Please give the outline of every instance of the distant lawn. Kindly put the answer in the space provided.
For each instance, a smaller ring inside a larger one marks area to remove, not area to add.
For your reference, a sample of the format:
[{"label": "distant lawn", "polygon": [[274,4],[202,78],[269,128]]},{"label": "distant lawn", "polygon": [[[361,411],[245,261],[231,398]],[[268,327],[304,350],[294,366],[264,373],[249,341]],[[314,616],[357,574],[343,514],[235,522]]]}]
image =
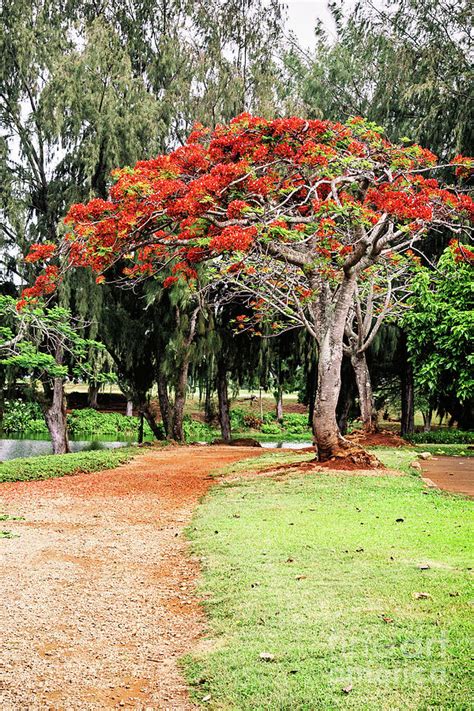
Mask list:
[{"label": "distant lawn", "polygon": [[52,478],[81,473],[87,473],[116,467],[128,461],[141,450],[135,447],[124,447],[122,448],[86,451],[62,455],[48,455],[14,459],[0,464],[0,482],[15,481],[25,481]]},{"label": "distant lawn", "polygon": [[[472,560],[472,501],[425,488],[415,475],[371,477],[335,474],[297,475],[282,479],[242,480],[214,487],[199,509],[189,532],[194,551],[203,559],[204,577],[202,587],[210,620],[210,640],[202,644],[202,652],[183,661],[196,701],[206,698],[205,707],[217,710],[328,711],[332,709],[383,710],[468,709],[471,696],[467,671],[472,655],[472,588],[470,584]],[[406,472],[414,451],[392,449],[377,452],[389,467],[398,462]],[[259,658],[264,652],[274,656],[269,662]],[[416,592],[430,595],[425,599],[416,599]]]}]

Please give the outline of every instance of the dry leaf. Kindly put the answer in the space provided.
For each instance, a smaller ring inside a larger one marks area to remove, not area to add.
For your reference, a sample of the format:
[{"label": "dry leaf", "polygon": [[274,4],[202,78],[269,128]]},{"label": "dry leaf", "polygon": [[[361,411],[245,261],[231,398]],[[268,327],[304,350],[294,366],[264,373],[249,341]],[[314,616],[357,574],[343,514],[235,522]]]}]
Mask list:
[{"label": "dry leaf", "polygon": [[416,599],[430,599],[431,597],[431,595],[425,592],[415,592],[412,596]]},{"label": "dry leaf", "polygon": [[352,683],[342,688],[342,691],[347,694],[351,692],[353,689]]},{"label": "dry leaf", "polygon": [[270,662],[274,660],[274,655],[268,652],[261,652],[259,656],[260,660],[267,662]]}]

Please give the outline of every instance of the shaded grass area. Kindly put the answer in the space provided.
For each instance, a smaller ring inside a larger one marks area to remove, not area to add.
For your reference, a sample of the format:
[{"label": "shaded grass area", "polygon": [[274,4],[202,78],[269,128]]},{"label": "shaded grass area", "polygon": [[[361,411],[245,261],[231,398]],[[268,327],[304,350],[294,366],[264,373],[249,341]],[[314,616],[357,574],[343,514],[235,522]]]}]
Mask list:
[{"label": "shaded grass area", "polygon": [[62,455],[50,455],[16,459],[0,463],[0,482],[25,481],[51,478],[82,473],[87,473],[116,467],[130,460],[134,455],[138,454],[140,450],[134,446],[114,449],[82,452]]},{"label": "shaded grass area", "polygon": [[[279,479],[241,480],[215,487],[200,506],[189,533],[194,551],[201,557],[204,570],[203,582],[211,639],[202,652],[182,661],[197,701],[211,695],[207,708],[280,711],[292,709],[467,709],[470,696],[468,668],[473,627],[470,615],[471,577],[472,502],[432,490],[426,491],[417,476],[356,476],[327,473]],[[414,451],[387,450],[377,452],[387,466],[407,468]],[[233,470],[258,466],[273,455],[266,455],[259,460],[233,466]],[[259,658],[262,651],[274,656],[269,662]],[[417,598],[416,593],[426,593],[427,597]]]}]

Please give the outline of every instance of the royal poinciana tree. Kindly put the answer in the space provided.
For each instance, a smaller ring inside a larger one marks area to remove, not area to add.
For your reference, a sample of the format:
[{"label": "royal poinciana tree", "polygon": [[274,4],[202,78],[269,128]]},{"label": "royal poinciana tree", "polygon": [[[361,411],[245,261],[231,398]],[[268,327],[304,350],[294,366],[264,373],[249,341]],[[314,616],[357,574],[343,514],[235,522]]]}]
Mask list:
[{"label": "royal poinciana tree", "polygon": [[[398,254],[409,248],[433,228],[453,231],[460,239],[470,228],[474,213],[473,202],[463,191],[443,188],[433,176],[438,160],[430,151],[415,145],[396,145],[387,140],[379,127],[357,117],[343,123],[295,118],[267,120],[245,114],[211,132],[198,125],[185,145],[172,152],[114,172],[108,200],[98,199],[72,206],[66,218],[67,231],[58,251],[49,245],[38,247],[31,259],[50,258],[41,280],[24,292],[20,306],[54,288],[64,269],[89,267],[98,273],[97,282],[105,281],[111,272],[117,285],[157,277],[167,289],[180,279],[197,293],[204,289],[219,294],[226,289],[214,288],[224,279],[251,302],[256,322],[271,316],[275,332],[293,325],[305,327],[317,342],[319,354],[318,383],[313,426],[320,460],[350,455],[361,463],[365,456],[340,434],[336,419],[345,329],[357,288],[373,265],[383,263],[387,272],[398,270]],[[473,162],[460,156],[454,158],[458,171],[468,170]]]}]

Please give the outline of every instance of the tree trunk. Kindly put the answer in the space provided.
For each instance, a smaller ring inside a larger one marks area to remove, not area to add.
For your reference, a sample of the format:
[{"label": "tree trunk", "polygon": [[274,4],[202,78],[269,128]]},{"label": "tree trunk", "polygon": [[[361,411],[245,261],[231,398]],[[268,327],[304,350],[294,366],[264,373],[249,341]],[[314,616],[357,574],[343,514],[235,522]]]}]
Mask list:
[{"label": "tree trunk", "polygon": [[414,432],[414,382],[413,369],[408,357],[405,334],[403,332],[402,337],[402,358],[401,385],[401,436],[412,435]]},{"label": "tree trunk", "polygon": [[356,280],[355,275],[346,275],[341,285],[338,299],[334,309],[330,302],[322,305],[325,309],[325,330],[321,338],[318,363],[318,381],[313,426],[319,461],[323,462],[335,458],[350,458],[352,462],[363,468],[365,466],[379,466],[377,459],[358,446],[347,440],[341,435],[336,418],[336,411],[341,385],[341,369],[343,353],[343,343],[344,331],[349,309],[352,302]]},{"label": "tree trunk", "polygon": [[178,442],[184,442],[184,435],[183,423],[184,415],[184,409],[186,398],[186,394],[189,362],[186,358],[181,365],[177,381],[175,387],[175,392],[174,401],[172,409],[172,426],[171,435],[172,439]]},{"label": "tree trunk", "polygon": [[377,414],[375,408],[373,392],[371,382],[370,374],[367,363],[365,352],[362,353],[355,353],[351,354],[351,362],[354,370],[359,399],[359,405],[364,432],[377,432]]},{"label": "tree trunk", "polygon": [[430,432],[431,430],[432,414],[432,408],[430,408],[426,411],[422,411],[423,420],[424,422],[423,431],[426,432]]},{"label": "tree trunk", "polygon": [[339,430],[343,436],[347,433],[350,412],[354,401],[354,383],[353,370],[346,357],[344,358],[342,363],[341,374],[341,389],[336,413]]},{"label": "tree trunk", "polygon": [[217,371],[217,388],[219,412],[219,420],[222,438],[225,442],[229,442],[231,439],[231,429],[230,412],[227,382],[227,373],[225,363],[221,360],[219,360]]},{"label": "tree trunk", "polygon": [[99,408],[98,407],[98,401],[99,385],[93,383],[89,383],[88,392],[88,407],[95,409]]},{"label": "tree trunk", "polygon": [[283,388],[279,385],[276,394],[276,418],[279,423],[283,423]]},{"label": "tree trunk", "polygon": [[171,438],[172,434],[172,413],[171,404],[169,398],[167,383],[167,379],[162,370],[162,368],[159,368],[157,381],[159,402],[163,425],[167,438]]},{"label": "tree trunk", "polygon": [[52,442],[53,454],[62,454],[70,452],[67,428],[67,418],[63,379],[58,377],[53,380],[53,384],[51,402],[47,407],[45,411],[45,419]]},{"label": "tree trunk", "polygon": [[213,422],[215,414],[214,408],[212,386],[212,379],[209,375],[206,380],[205,396],[204,407],[204,418],[205,422],[209,424]]},{"label": "tree trunk", "polygon": [[143,416],[147,422],[156,440],[163,440],[162,431],[155,418],[147,402],[142,402],[139,407],[140,416]]},{"label": "tree trunk", "polygon": [[138,440],[138,444],[142,444],[143,443],[144,435],[144,417],[143,412],[139,412],[139,419]]},{"label": "tree trunk", "polygon": [[131,399],[127,399],[126,408],[126,416],[133,416],[133,402]]},{"label": "tree trunk", "polygon": [[308,370],[306,387],[308,395],[308,425],[313,428],[314,424],[314,413],[316,397],[317,385],[317,365],[313,362]]},{"label": "tree trunk", "polygon": [[185,359],[180,368],[174,391],[174,401],[170,402],[166,377],[160,369],[158,376],[158,392],[161,412],[165,431],[167,438],[180,442],[184,442],[184,432],[183,427],[184,409],[186,398],[186,394],[189,360]]}]

